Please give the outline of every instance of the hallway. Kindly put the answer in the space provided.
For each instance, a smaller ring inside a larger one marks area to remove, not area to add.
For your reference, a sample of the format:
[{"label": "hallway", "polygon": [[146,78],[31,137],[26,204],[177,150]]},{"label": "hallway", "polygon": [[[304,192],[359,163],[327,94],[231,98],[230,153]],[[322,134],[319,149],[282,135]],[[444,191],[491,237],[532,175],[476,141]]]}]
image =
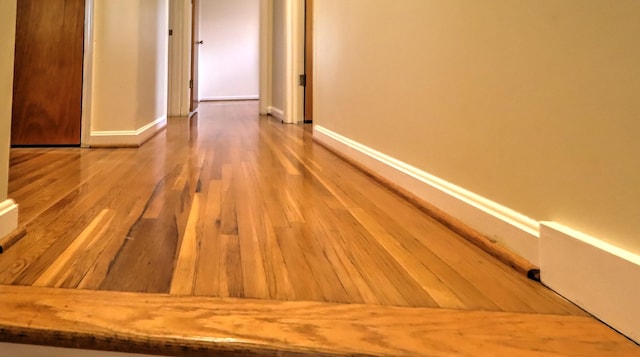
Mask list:
[{"label": "hallway", "polygon": [[[412,309],[393,311],[384,306],[423,308],[472,311],[476,316],[457,320],[459,331],[469,328],[464,322],[479,324],[473,332],[483,331],[482,321],[493,316],[488,312],[521,314],[527,322],[520,327],[531,332],[529,346],[515,341],[521,353],[591,351],[627,356],[638,348],[544,286],[528,279],[452,232],[392,192],[311,140],[311,126],[284,125],[271,117],[259,116],[256,101],[201,103],[199,114],[191,119],[170,118],[167,129],[138,149],[61,149],[55,148],[11,149],[9,196],[20,202],[20,226],[26,228],[26,235],[0,256],[0,284],[163,295],[139,295],[162,306],[174,296],[200,296],[210,298],[228,298],[288,301],[351,304],[367,310],[370,317],[385,311],[408,319]],[[88,298],[136,301],[135,296],[82,291],[74,293]],[[411,352],[396,350],[400,354],[427,353],[432,347],[418,346]],[[574,324],[591,328],[592,334],[570,327]],[[350,351],[377,354],[381,349]],[[494,343],[508,345],[509,335]],[[553,336],[567,343],[548,343]],[[414,324],[426,326],[429,320],[425,318]],[[539,322],[541,330],[529,330]],[[476,352],[489,354],[478,345]],[[64,296],[61,289],[51,296]],[[424,337],[412,336],[414,342]]]}]

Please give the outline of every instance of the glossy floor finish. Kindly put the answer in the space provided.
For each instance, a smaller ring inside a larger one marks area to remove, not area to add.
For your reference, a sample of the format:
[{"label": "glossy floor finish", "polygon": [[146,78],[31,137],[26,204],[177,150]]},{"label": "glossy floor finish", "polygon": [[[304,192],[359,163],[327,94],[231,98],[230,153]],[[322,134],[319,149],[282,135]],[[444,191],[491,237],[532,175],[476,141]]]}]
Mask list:
[{"label": "glossy floor finish", "polygon": [[[11,153],[10,196],[20,204],[20,223],[28,233],[0,257],[0,284],[56,288],[164,294],[163,298],[196,296],[281,301],[309,301],[377,306],[415,307],[528,314],[525,320],[535,324],[534,314],[557,315],[559,326],[563,326],[562,316],[574,315],[600,325],[587,314],[540,284],[530,281],[452,232],[381,185],[312,141],[310,126],[282,124],[272,118],[258,115],[256,102],[201,103],[199,116],[169,119],[169,128],[138,149],[13,149]],[[471,315],[475,325],[488,317]],[[367,310],[370,317],[388,310]],[[464,318],[455,320],[464,326]]]}]

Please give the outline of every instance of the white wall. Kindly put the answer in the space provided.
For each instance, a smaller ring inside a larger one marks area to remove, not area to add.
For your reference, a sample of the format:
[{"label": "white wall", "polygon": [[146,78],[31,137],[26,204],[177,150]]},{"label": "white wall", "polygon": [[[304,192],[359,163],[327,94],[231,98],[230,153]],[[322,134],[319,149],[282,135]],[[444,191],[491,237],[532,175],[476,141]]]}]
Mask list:
[{"label": "white wall", "polygon": [[168,80],[168,0],[94,0],[92,54],[90,131],[89,146],[116,145],[135,146],[140,144],[152,134],[166,125]]},{"label": "white wall", "polygon": [[258,99],[259,91],[259,40],[260,0],[206,0],[201,2],[200,38],[205,42],[200,48],[199,67],[199,93],[201,100]]},{"label": "white wall", "polygon": [[17,0],[4,0],[0,2],[0,238],[17,227],[17,208],[13,201],[7,200],[10,138],[12,105],[15,34]]}]

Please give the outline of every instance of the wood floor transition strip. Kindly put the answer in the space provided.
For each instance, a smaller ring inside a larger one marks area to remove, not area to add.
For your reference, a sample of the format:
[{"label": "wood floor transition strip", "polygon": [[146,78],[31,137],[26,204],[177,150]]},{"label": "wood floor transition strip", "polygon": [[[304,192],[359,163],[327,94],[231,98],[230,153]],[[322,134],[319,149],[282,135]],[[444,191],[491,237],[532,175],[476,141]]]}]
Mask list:
[{"label": "wood floor transition strip", "polygon": [[233,355],[274,356],[362,355],[367,356],[436,356],[451,355],[474,356],[638,356],[640,347],[596,320],[588,317],[420,308],[405,308],[350,304],[334,304],[314,302],[293,302],[195,297],[179,297],[162,294],[144,294],[11,286],[0,286],[0,341],[5,342],[49,345],[53,346],[183,356]]}]

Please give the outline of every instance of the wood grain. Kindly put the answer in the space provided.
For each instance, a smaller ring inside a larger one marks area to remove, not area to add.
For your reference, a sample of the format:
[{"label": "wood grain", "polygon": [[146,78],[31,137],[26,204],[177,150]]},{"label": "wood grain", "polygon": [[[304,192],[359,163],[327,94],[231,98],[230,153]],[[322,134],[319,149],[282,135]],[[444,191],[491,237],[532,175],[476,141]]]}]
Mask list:
[{"label": "wood grain", "polygon": [[420,198],[393,182],[377,174],[366,167],[344,155],[318,140],[314,139],[316,143],[331,152],[362,172],[366,175],[374,179],[415,205],[418,208],[445,226],[484,250],[499,260],[532,279],[539,280],[539,267],[492,241],[485,236],[448,214]]},{"label": "wood grain", "polygon": [[227,355],[291,355],[433,356],[457,355],[464,356],[634,356],[640,354],[640,348],[611,329],[588,317],[566,316],[418,308],[404,308],[351,304],[334,304],[311,302],[290,302],[205,298],[107,292],[101,292],[25,287],[0,287],[0,341],[7,342],[49,344],[67,347],[192,356]]},{"label": "wood grain", "polygon": [[[96,217],[81,233],[58,257],[38,278],[33,284],[33,286],[54,286],[59,287],[70,271],[69,265],[73,258],[79,251],[91,249],[96,239],[101,238],[102,234],[108,226],[113,215],[109,210],[102,210]],[[61,281],[57,280],[60,276]]]},{"label": "wood grain", "polygon": [[52,0],[44,2],[35,0],[19,0],[17,8],[16,42],[11,141],[13,145],[80,145],[80,140],[84,33],[84,0]]},{"label": "wood grain", "polygon": [[22,238],[26,235],[26,230],[24,227],[20,227],[9,234],[5,236],[0,239],[0,253],[4,252],[16,243]]},{"label": "wood grain", "polygon": [[284,125],[268,117],[259,116],[256,102],[202,103],[199,114],[190,119],[170,118],[167,129],[137,149],[15,149],[11,150],[10,194],[22,207],[30,207],[22,224],[27,234],[0,256],[0,283],[101,290],[262,299],[297,300],[532,313],[586,315],[582,310],[487,254],[375,180],[313,142],[308,126]]},{"label": "wood grain", "polygon": [[0,286],[0,341],[176,355],[356,355],[625,356],[638,355],[638,347],[537,282],[472,243],[456,227],[438,217],[314,142],[309,126],[285,125],[258,114],[257,102],[228,103],[201,103],[199,114],[188,119],[170,118],[167,129],[138,149],[11,149],[9,194],[21,205],[20,225],[27,233],[0,255],[0,283],[26,286]]}]

